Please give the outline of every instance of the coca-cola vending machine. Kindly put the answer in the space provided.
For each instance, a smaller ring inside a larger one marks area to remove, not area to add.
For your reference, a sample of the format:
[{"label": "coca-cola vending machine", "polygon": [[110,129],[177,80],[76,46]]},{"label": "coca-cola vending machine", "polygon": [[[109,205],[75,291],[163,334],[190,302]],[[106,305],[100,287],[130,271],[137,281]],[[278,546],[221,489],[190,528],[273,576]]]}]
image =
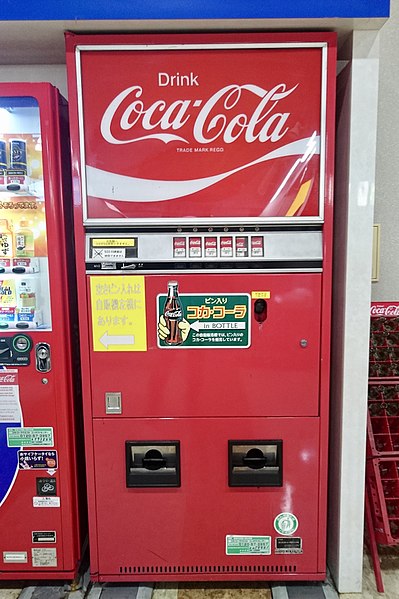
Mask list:
[{"label": "coca-cola vending machine", "polygon": [[328,405],[329,372],[335,59],[335,34],[235,34],[189,35],[67,35],[67,59],[74,173],[76,242],[88,476],[92,578],[99,581],[178,580],[323,579],[325,574]]},{"label": "coca-cola vending machine", "polygon": [[0,540],[0,579],[74,579],[81,555],[79,495],[84,498],[84,486],[79,484],[77,463],[84,463],[83,444],[79,455],[76,450],[75,404],[78,390],[77,312],[73,272],[72,203],[66,102],[52,85],[41,83],[0,83]]}]

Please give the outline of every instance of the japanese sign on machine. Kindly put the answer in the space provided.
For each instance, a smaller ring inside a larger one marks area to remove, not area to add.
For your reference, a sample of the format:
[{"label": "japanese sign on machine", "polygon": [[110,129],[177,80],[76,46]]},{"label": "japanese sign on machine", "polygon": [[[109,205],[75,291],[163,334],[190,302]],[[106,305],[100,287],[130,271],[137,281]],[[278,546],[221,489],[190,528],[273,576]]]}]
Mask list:
[{"label": "japanese sign on machine", "polygon": [[176,281],[168,281],[168,295],[158,295],[158,344],[160,348],[167,347],[214,348],[220,347],[229,348],[235,347],[246,348],[250,346],[250,325],[249,314],[250,298],[248,294],[234,294],[228,293],[178,294],[178,285]]},{"label": "japanese sign on machine", "polygon": [[147,350],[146,341],[145,298],[144,276],[106,276],[99,278],[91,279],[90,284],[92,303],[93,351],[143,351]]}]

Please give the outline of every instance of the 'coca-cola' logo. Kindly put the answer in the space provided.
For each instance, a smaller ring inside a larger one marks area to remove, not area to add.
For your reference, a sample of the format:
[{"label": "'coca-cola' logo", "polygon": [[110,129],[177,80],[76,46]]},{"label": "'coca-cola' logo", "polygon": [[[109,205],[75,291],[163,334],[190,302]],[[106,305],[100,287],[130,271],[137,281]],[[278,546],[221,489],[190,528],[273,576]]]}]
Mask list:
[{"label": "'coca-cola' logo", "polygon": [[[217,91],[207,100],[197,99],[193,100],[178,99],[169,104],[162,98],[147,106],[143,98],[143,88],[137,84],[122,91],[110,102],[103,115],[101,122],[101,135],[110,144],[126,144],[151,139],[155,139],[168,143],[174,141],[189,143],[188,139],[172,132],[191,125],[193,139],[199,144],[209,144],[218,141],[230,144],[243,137],[247,143],[259,142],[264,143],[268,141],[275,143],[284,137],[289,129],[288,122],[291,113],[278,111],[279,103],[294,92],[298,84],[288,90],[286,84],[281,83],[268,90],[253,84],[240,85],[236,84],[228,85]],[[136,135],[135,130],[154,132],[145,135]],[[126,138],[127,130],[131,134]],[[252,108],[247,108],[250,103]]]},{"label": "'coca-cola' logo", "polygon": [[370,312],[371,316],[377,316],[392,317],[399,316],[399,304],[385,305],[382,304],[378,305],[372,305]]},{"label": "'coca-cola' logo", "polygon": [[9,374],[5,375],[0,375],[0,383],[16,383],[16,375],[12,374]]},{"label": "'coca-cola' logo", "polygon": [[175,310],[169,310],[165,311],[164,316],[172,320],[176,320],[182,317],[182,313],[181,309],[177,309]]}]

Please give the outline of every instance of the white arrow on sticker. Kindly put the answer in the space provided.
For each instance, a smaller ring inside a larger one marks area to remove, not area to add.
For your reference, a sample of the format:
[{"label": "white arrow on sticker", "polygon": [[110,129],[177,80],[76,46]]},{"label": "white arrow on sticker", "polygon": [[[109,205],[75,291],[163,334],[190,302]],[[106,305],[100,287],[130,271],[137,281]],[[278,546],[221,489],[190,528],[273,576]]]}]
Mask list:
[{"label": "white arrow on sticker", "polygon": [[107,349],[109,345],[134,345],[135,341],[134,335],[108,335],[108,330],[101,336],[100,341]]},{"label": "white arrow on sticker", "polygon": [[219,322],[220,321],[213,321],[201,322],[198,320],[190,324],[190,328],[191,328],[197,332],[201,329],[213,330],[230,329],[236,330],[237,329],[246,329],[246,322],[223,321]]}]

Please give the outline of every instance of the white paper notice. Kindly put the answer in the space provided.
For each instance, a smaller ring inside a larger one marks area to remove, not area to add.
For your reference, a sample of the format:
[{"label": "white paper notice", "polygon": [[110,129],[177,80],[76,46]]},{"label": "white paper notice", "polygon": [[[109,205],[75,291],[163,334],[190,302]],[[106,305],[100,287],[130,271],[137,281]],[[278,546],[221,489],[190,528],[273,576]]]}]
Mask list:
[{"label": "white paper notice", "polygon": [[56,548],[32,548],[32,567],[57,567],[57,555]]},{"label": "white paper notice", "polygon": [[47,508],[45,507],[54,508],[59,508],[60,506],[60,497],[48,497],[35,496],[37,497],[33,497],[33,507],[36,508]]}]

